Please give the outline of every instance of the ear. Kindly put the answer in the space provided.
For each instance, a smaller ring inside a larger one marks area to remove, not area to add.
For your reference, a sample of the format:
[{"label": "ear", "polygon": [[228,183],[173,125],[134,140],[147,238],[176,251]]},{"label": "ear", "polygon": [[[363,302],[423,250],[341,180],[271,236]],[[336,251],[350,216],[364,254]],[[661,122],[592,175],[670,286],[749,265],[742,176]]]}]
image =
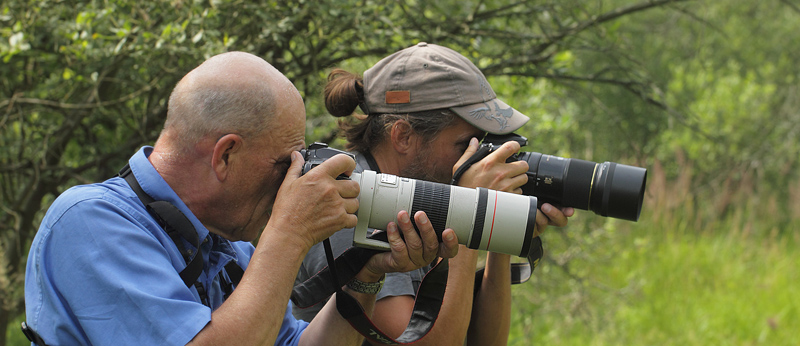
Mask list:
[{"label": "ear", "polygon": [[416,146],[418,145],[419,137],[414,132],[410,124],[405,120],[398,120],[392,125],[390,135],[392,144],[395,151],[400,154],[408,154],[416,150]]},{"label": "ear", "polygon": [[239,154],[243,146],[243,140],[239,135],[233,134],[227,134],[217,140],[214,146],[212,157],[211,165],[219,181],[224,181],[229,173],[232,165],[235,161],[236,155]]}]

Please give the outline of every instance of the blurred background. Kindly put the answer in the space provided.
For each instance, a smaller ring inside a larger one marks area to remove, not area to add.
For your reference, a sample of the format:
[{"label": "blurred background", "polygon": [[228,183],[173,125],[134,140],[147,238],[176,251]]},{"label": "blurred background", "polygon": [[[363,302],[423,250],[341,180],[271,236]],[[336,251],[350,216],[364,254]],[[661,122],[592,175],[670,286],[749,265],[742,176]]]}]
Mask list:
[{"label": "blurred background", "polygon": [[211,55],[236,50],[258,54],[288,76],[303,94],[308,112],[307,142],[322,141],[342,149],[334,118],[323,109],[321,91],[329,70],[338,66],[359,74],[384,56],[421,41],[448,46],[469,57],[487,75],[500,98],[532,118],[519,132],[530,140],[524,150],[601,162],[612,161],[649,169],[644,208],[639,222],[616,220],[580,210],[565,228],[550,227],[543,236],[546,255],[528,283],[514,286],[510,345],[800,345],[800,290],[792,287],[799,282],[800,206],[800,69],[800,0],[725,0],[703,1],[657,0],[473,0],[161,1],[107,0],[103,1],[5,0],[0,6],[0,298],[0,345],[26,345],[18,325],[24,318],[23,281],[28,248],[46,208],[58,194],[73,185],[109,179],[140,146],[153,144],[165,118],[168,95],[181,77]]}]

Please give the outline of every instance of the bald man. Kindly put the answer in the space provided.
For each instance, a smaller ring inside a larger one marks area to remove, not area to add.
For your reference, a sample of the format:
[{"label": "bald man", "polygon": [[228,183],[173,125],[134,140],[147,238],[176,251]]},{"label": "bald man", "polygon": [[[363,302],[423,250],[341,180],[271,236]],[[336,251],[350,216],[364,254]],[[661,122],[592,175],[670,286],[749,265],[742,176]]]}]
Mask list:
[{"label": "bald man", "polygon": [[[274,345],[359,345],[362,339],[336,311],[333,299],[310,324],[293,319],[288,301],[298,268],[310,247],[342,228],[355,227],[359,184],[335,177],[352,173],[356,163],[346,155],[336,156],[300,177],[303,159],[297,151],[305,146],[305,112],[302,98],[289,80],[267,62],[250,54],[235,52],[216,55],[186,75],[176,86],[170,98],[166,123],[154,147],[145,146],[129,159],[129,170],[105,182],[73,187],[57,198],[49,209],[32,244],[27,264],[25,293],[27,322],[48,344],[89,345]],[[440,245],[424,213],[414,215],[421,232],[419,237],[410,222],[386,225],[392,251],[374,256],[354,279],[368,284],[380,281],[385,273],[421,268],[437,256],[454,257],[458,247],[453,230],[446,230]],[[189,220],[190,227],[174,227],[195,231],[199,248],[194,247],[190,236],[172,237],[153,215],[164,216],[156,209],[147,210],[141,192],[154,200],[168,202]],[[202,270],[194,284],[184,282],[181,273],[196,255],[202,257]],[[350,291],[371,314],[376,295]],[[239,282],[232,273],[231,264],[243,271]],[[398,220],[408,220],[405,210],[398,215]],[[257,247],[249,243],[258,238]]]}]

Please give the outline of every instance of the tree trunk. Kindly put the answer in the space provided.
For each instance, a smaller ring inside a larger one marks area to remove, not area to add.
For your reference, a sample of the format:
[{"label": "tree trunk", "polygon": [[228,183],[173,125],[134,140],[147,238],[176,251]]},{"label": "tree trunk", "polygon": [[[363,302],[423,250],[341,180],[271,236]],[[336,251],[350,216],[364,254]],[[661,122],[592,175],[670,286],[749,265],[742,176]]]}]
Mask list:
[{"label": "tree trunk", "polygon": [[[0,307],[0,346],[5,346],[7,342],[6,338],[7,332],[7,328],[9,323],[10,317],[11,312],[6,310],[5,308]],[[21,329],[20,332],[21,334]]]}]

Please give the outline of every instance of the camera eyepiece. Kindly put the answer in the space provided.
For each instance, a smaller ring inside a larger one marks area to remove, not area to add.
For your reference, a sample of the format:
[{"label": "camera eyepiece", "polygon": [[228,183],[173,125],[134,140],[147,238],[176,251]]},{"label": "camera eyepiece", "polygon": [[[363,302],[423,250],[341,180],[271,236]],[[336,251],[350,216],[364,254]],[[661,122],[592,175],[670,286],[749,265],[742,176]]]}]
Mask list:
[{"label": "camera eyepiece", "polygon": [[304,174],[313,168],[324,162],[325,160],[329,159],[338,154],[344,154],[353,157],[353,155],[347,152],[333,148],[328,147],[328,145],[324,143],[314,142],[306,148],[302,149],[299,151],[305,162],[301,173]]}]

